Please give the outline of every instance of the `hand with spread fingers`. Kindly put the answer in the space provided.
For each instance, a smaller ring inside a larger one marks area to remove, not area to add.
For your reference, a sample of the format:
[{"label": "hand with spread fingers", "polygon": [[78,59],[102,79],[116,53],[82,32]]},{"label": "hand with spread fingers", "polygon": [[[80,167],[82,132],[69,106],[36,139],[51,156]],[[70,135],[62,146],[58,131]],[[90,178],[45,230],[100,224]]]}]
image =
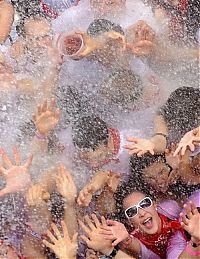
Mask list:
[{"label": "hand with spread fingers", "polygon": [[72,177],[69,171],[67,171],[63,165],[60,165],[58,168],[58,173],[56,176],[56,183],[57,191],[66,199],[68,203],[73,204],[75,203],[75,199],[77,196],[77,189]]},{"label": "hand with spread fingers", "polygon": [[114,247],[120,243],[121,242],[125,240],[129,237],[129,233],[128,232],[123,224],[117,221],[109,220],[107,220],[107,222],[108,226],[104,227],[102,227],[102,231],[101,229],[100,233],[105,236],[104,237],[105,239],[113,241],[112,242],[112,246]]},{"label": "hand with spread fingers", "polygon": [[41,185],[37,184],[33,185],[28,189],[28,190],[26,194],[26,200],[28,205],[31,206],[37,206],[41,205],[44,201],[46,201],[50,199],[50,194],[44,190],[44,189]]},{"label": "hand with spread fingers", "polygon": [[112,241],[108,240],[107,241],[101,233],[100,235],[101,227],[106,227],[107,225],[106,221],[104,217],[101,217],[101,223],[95,214],[93,214],[92,213],[91,218],[87,215],[84,217],[86,224],[79,220],[79,224],[82,229],[85,233],[85,235],[82,235],[81,238],[86,243],[88,247],[98,252],[100,252],[106,255],[110,255],[113,249],[112,246]]},{"label": "hand with spread fingers", "polygon": [[48,240],[43,240],[43,244],[47,247],[51,249],[56,255],[59,259],[75,259],[76,257],[78,245],[77,242],[77,238],[78,234],[77,233],[75,234],[74,235],[72,239],[70,239],[68,231],[66,224],[62,221],[61,223],[62,229],[63,234],[60,231],[54,223],[52,223],[52,231],[48,230],[47,233],[48,239],[49,237],[50,242],[46,241]]},{"label": "hand with spread fingers", "polygon": [[179,143],[177,148],[174,153],[174,156],[178,155],[179,153],[183,156],[188,148],[192,151],[196,150],[195,149],[195,143],[200,143],[200,127],[197,128],[192,130],[186,133],[183,137]]},{"label": "hand with spread fingers", "polygon": [[197,208],[194,203],[190,201],[189,204],[185,204],[184,206],[186,213],[186,215],[185,216],[182,212],[180,215],[181,219],[181,224],[182,228],[190,234],[192,242],[197,243],[199,243],[200,241],[200,213],[199,213]]},{"label": "hand with spread fingers", "polygon": [[43,135],[48,136],[49,133],[55,128],[59,121],[60,115],[60,111],[57,107],[56,109],[56,104],[54,99],[53,98],[49,104],[48,103],[46,99],[43,103],[44,104],[39,105],[37,111],[37,113],[33,115],[33,118],[32,118],[38,132]]},{"label": "hand with spread fingers", "polygon": [[6,184],[5,188],[0,191],[0,196],[2,196],[11,193],[18,192],[22,192],[27,190],[31,183],[31,179],[30,175],[28,171],[31,165],[33,156],[31,154],[29,157],[26,162],[22,165],[19,164],[21,164],[21,160],[20,155],[16,148],[13,148],[14,161],[16,162],[12,162],[4,150],[2,150],[1,154],[3,163],[0,167],[0,171],[4,176],[6,180]]},{"label": "hand with spread fingers", "polygon": [[136,154],[139,156],[145,155],[144,154],[149,152],[150,154],[154,155],[155,144],[150,140],[146,139],[130,137],[126,139],[131,143],[126,145],[123,147],[129,151],[127,152],[131,155]]}]

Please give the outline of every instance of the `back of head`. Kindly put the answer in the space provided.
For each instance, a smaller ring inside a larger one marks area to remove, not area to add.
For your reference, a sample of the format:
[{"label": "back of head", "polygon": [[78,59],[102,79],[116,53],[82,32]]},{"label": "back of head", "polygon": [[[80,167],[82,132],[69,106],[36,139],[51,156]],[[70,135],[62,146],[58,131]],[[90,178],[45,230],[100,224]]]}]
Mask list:
[{"label": "back of head", "polygon": [[124,35],[124,32],[120,25],[114,23],[108,20],[104,19],[96,19],[90,24],[87,30],[87,34],[92,37],[96,37],[101,35],[102,34],[106,32],[113,31],[117,32],[123,35]]},{"label": "back of head", "polygon": [[200,121],[200,90],[199,88],[187,87],[181,87],[176,90],[171,94],[166,103],[161,109],[161,115],[163,115],[168,126],[171,130],[182,136],[184,134],[194,128],[198,126]]},{"label": "back of head", "polygon": [[94,151],[98,146],[102,144],[107,145],[108,141],[109,134],[108,131],[108,127],[106,123],[98,117],[92,116],[86,116],[88,117],[83,117],[76,121],[73,126],[72,129],[72,136],[74,145],[78,148],[84,150],[92,150]]},{"label": "back of head", "polygon": [[104,81],[101,87],[100,91],[103,96],[110,101],[115,104],[120,105],[123,107],[130,106],[128,105],[134,106],[138,99],[142,96],[143,86],[142,82],[139,76],[135,74],[130,70],[123,69],[119,69],[114,72],[107,77]]}]

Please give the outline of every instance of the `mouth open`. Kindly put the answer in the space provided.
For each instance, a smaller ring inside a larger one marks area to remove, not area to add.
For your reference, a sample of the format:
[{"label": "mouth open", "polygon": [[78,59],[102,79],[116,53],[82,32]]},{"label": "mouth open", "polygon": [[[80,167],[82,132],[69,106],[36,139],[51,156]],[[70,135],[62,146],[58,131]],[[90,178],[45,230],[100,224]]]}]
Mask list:
[{"label": "mouth open", "polygon": [[153,226],[153,222],[152,217],[148,217],[144,222],[143,220],[142,226],[143,224],[146,228],[151,229]]}]

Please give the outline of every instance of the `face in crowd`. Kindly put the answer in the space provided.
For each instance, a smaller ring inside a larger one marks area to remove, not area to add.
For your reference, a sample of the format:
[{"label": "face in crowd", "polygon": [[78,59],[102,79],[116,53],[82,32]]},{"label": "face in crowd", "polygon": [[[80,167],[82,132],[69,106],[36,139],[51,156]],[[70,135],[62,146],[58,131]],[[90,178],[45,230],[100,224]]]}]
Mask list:
[{"label": "face in crowd", "polygon": [[98,17],[107,17],[108,15],[112,15],[113,13],[117,13],[121,11],[125,6],[126,0],[90,0],[91,7],[94,13]]},{"label": "face in crowd", "polygon": [[134,227],[139,229],[142,232],[146,234],[151,235],[155,234],[160,231],[161,225],[161,220],[157,212],[156,207],[156,206],[150,198],[139,192],[133,192],[133,193],[126,197],[123,202],[123,206],[125,213],[126,216],[129,221]]}]

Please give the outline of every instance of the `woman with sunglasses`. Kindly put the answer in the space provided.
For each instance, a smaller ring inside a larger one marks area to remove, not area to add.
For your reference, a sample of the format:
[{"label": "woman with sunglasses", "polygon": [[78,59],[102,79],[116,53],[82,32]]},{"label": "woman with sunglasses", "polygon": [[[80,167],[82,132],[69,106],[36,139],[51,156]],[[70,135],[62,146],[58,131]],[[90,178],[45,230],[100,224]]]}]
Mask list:
[{"label": "woman with sunglasses", "polygon": [[[139,191],[133,191],[133,188],[128,188],[124,186],[121,186],[117,194],[117,202],[121,221],[128,225],[127,229],[123,224],[112,220],[108,220],[109,227],[103,229],[101,233],[104,234],[104,237],[113,241],[112,245],[116,246],[120,243],[119,248],[129,252],[134,256],[142,258],[167,258],[169,242],[176,232],[179,231],[182,236],[183,232],[181,225],[177,219],[181,210],[174,201],[168,202],[166,211],[158,209],[157,206],[149,196],[149,194],[145,194]],[[173,216],[171,212],[175,212]]]}]

